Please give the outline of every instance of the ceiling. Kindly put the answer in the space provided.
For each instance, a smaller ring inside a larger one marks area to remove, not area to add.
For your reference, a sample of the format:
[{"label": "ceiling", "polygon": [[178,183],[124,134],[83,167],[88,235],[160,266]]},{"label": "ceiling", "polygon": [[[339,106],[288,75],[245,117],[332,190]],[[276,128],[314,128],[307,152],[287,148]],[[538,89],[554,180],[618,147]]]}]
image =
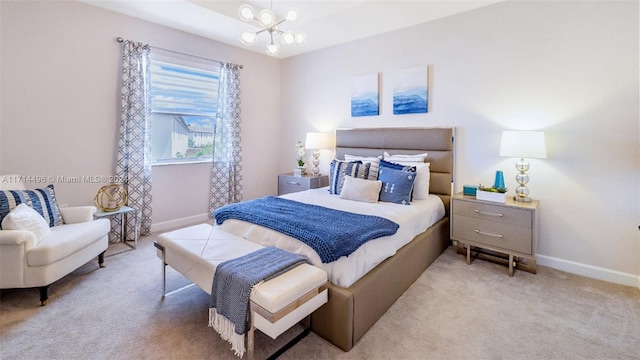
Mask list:
[{"label": "ceiling", "polygon": [[[272,9],[280,20],[291,7],[299,10],[299,19],[294,23],[283,23],[280,29],[305,33],[306,39],[305,43],[292,45],[282,45],[278,58],[284,58],[411,26],[496,3],[505,0],[413,0],[409,1],[387,0],[364,0],[326,1],[310,0],[296,1],[274,0]],[[238,15],[238,8],[245,3],[252,5],[257,11],[270,8],[271,0],[77,0],[85,3],[212,39],[217,41],[263,53],[269,37],[267,34],[260,34],[257,43],[252,46],[245,46],[239,40],[240,34],[246,30],[256,31],[262,29],[256,26],[242,21]]]}]

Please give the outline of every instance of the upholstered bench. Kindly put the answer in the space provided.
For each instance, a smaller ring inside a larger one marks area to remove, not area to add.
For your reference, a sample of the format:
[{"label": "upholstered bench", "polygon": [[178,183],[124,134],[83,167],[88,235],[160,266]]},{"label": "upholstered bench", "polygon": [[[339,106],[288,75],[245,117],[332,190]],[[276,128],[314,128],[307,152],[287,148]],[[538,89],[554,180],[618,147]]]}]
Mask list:
[{"label": "upholstered bench", "polygon": [[[302,264],[274,278],[254,286],[250,297],[251,317],[252,321],[247,340],[247,351],[249,359],[253,359],[254,349],[254,333],[256,328],[274,339],[297,323],[306,318],[314,311],[327,302],[327,291],[324,287],[327,282],[327,272],[308,264]],[[214,273],[217,265],[225,261],[233,259],[257,250],[263,247],[239,237],[225,232],[208,224],[202,224],[160,234],[155,244],[158,249],[158,255],[163,261],[163,279],[164,297],[182,289],[167,293],[165,265],[169,265],[207,293],[211,294]],[[292,342],[297,342],[309,332],[308,321],[307,326],[301,335],[295,338]],[[285,349],[293,344],[287,343]]]}]

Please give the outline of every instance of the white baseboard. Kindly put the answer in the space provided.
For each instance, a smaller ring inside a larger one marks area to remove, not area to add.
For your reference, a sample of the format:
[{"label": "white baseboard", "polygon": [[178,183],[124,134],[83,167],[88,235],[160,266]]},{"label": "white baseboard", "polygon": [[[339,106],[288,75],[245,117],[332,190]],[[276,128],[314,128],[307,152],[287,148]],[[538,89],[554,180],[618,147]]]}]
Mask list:
[{"label": "white baseboard", "polygon": [[193,225],[205,222],[210,220],[207,213],[203,213],[205,214],[196,215],[188,217],[152,224],[150,230],[153,233],[165,231],[171,229]]},{"label": "white baseboard", "polygon": [[593,266],[548,256],[537,254],[536,259],[538,265],[547,266],[556,269],[579,275],[591,278],[618,284],[640,288],[640,276],[603,268]]}]

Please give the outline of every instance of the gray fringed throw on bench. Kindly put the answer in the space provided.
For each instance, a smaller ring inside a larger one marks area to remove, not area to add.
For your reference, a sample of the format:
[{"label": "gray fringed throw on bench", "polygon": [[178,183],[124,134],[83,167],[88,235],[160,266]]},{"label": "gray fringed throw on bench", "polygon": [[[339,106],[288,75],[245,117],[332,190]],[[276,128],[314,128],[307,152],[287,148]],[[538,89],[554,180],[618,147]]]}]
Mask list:
[{"label": "gray fringed throw on bench", "polygon": [[209,326],[213,327],[221,336],[225,340],[231,343],[232,349],[237,356],[242,357],[245,351],[244,336],[247,330],[246,326],[250,323],[250,311],[249,304],[252,287],[259,282],[268,280],[286,272],[297,266],[309,262],[306,257],[295,254],[273,247],[267,247],[237,258],[220,263],[216,268],[213,280],[211,295],[209,315]]},{"label": "gray fringed throw on bench", "polygon": [[349,255],[366,242],[380,237],[392,235],[397,232],[399,225],[392,221],[378,216],[357,214],[272,196],[267,196],[262,198],[224,206],[213,212],[218,226],[228,219],[242,220],[266,227],[297,239],[314,249],[324,263],[332,262],[343,256]]}]

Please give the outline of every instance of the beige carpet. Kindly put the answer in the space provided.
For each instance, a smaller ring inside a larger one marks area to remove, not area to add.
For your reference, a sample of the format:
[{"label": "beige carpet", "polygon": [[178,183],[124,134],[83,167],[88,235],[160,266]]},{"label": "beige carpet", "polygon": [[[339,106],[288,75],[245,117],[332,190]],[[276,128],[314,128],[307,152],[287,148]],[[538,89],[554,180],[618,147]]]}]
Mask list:
[{"label": "beige carpet", "polygon": [[[463,257],[450,248],[437,260],[387,312],[350,352],[346,353],[312,333],[280,358],[289,359],[640,359],[640,290],[589,279],[542,267],[536,275],[518,271],[513,278],[507,277],[503,266],[479,260],[467,266]],[[152,237],[143,237],[137,249],[106,257],[106,268],[100,270],[93,261],[52,285],[48,305],[40,308],[37,289],[0,290],[0,359],[235,359],[229,348],[207,324],[208,295],[195,286],[162,301],[161,262],[156,256]],[[257,340],[257,358],[265,358],[287,337],[294,336],[300,329],[294,329],[275,341],[261,334]],[[177,288],[187,283],[177,272],[169,271],[169,287]],[[109,252],[118,252],[120,248],[112,247]]]}]

